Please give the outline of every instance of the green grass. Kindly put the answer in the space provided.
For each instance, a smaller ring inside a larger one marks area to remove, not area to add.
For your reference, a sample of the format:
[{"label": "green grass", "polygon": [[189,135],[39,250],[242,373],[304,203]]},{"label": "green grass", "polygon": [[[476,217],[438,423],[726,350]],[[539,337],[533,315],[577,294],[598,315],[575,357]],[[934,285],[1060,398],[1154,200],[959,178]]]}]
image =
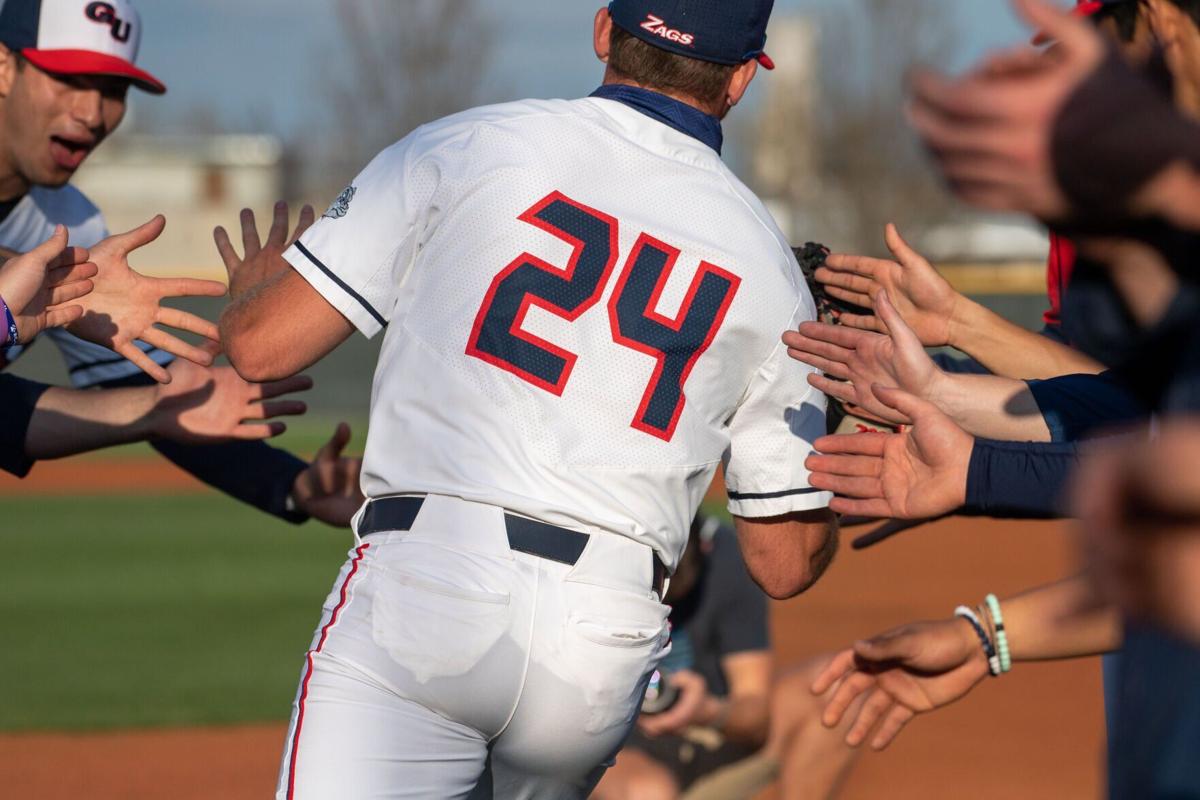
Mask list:
[{"label": "green grass", "polygon": [[324,600],[351,543],[349,535],[312,522],[298,529],[216,494],[174,498],[4,499],[0,535],[0,715],[0,729],[82,729],[287,719],[303,657]]}]

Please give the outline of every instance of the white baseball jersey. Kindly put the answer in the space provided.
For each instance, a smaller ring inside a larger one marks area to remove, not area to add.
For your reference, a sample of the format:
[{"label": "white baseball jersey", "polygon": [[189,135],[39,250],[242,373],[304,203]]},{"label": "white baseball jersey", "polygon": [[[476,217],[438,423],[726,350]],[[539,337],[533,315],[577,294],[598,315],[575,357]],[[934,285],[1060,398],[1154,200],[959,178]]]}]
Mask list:
[{"label": "white baseball jersey", "polygon": [[[27,252],[50,238],[56,225],[61,224],[68,228],[69,244],[90,249],[109,235],[102,213],[85,195],[73,186],[67,185],[60,188],[33,187],[16,205],[0,225],[0,246],[19,252]],[[74,386],[82,388],[139,374],[141,369],[109,349],[82,340],[57,327],[45,333],[62,352]],[[169,354],[139,341],[139,345],[157,364],[168,365],[174,358]],[[19,357],[22,348],[13,348],[5,355],[10,362]]]},{"label": "white baseball jersey", "polygon": [[760,202],[704,144],[615,101],[589,98],[571,101],[526,101],[472,110],[423,127],[377,156],[285,257],[316,290],[368,337],[387,329],[374,381],[362,486],[368,498],[403,493],[445,494],[504,507],[554,525],[615,531],[654,547],[672,570],[683,550],[692,517],[719,464],[724,460],[732,514],[756,518],[827,506],[830,496],[810,487],[804,461],[824,429],[825,397],[805,382],[810,370],[788,358],[780,334],[815,316],[814,304],[786,241]]}]

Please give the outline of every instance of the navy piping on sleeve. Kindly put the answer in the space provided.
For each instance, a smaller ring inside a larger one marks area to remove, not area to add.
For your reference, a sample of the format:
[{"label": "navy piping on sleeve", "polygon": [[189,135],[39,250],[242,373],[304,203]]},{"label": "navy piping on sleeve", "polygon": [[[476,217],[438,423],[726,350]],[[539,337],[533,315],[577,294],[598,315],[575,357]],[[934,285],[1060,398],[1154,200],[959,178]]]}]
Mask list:
[{"label": "navy piping on sleeve", "polygon": [[354,299],[382,326],[386,328],[389,324],[372,305],[311,253],[303,244],[297,241],[294,246],[341,288]]},{"label": "navy piping on sleeve", "polygon": [[825,491],[820,489],[810,487],[808,488],[790,490],[768,493],[742,493],[731,491],[728,492],[729,499],[736,500],[772,499],[790,496],[815,493]]}]

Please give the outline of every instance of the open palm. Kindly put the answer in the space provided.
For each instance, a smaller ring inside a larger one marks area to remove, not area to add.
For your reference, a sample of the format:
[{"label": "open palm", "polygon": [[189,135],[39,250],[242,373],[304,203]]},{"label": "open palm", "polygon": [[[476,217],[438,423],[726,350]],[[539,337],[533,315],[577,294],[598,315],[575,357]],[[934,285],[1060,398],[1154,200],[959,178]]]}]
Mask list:
[{"label": "open palm", "polygon": [[93,283],[90,279],[98,272],[96,266],[88,262],[88,250],[67,246],[68,236],[66,227],[59,225],[49,239],[28,253],[11,258],[0,269],[0,294],[12,313],[22,342],[30,341],[45,329],[63,326],[79,318],[83,312],[80,305],[71,303],[92,291]]},{"label": "open palm", "polygon": [[149,222],[129,232],[110,237],[89,250],[91,258],[98,268],[93,292],[79,302],[83,309],[83,316],[67,328],[74,335],[109,348],[134,363],[162,384],[170,381],[168,371],[152,361],[135,343],[140,340],[167,352],[201,365],[211,364],[213,358],[206,349],[189,344],[154,326],[160,324],[176,328],[214,340],[219,336],[216,325],[195,315],[161,305],[162,299],[170,297],[199,296],[219,297],[225,294],[225,285],[215,281],[188,279],[151,278],[138,273],[129,266],[128,257],[131,252],[157,239],[165,226],[165,218],[158,216]]},{"label": "open palm", "polygon": [[897,434],[868,433],[835,435],[821,438],[815,444],[817,452],[806,460],[812,486],[837,493],[829,507],[838,513],[875,518],[922,519],[938,517],[960,508],[965,500],[966,477],[974,439],[932,404],[900,390],[876,385],[873,394],[895,411],[913,420],[912,428]]}]

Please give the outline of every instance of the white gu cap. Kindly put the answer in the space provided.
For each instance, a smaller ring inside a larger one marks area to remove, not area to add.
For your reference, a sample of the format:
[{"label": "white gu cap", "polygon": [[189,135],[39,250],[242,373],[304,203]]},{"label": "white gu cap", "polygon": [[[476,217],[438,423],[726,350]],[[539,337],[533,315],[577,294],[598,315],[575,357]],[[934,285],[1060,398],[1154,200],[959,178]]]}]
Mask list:
[{"label": "white gu cap", "polygon": [[141,20],[130,0],[4,0],[0,13],[0,41],[39,68],[50,73],[65,75],[108,75],[128,78],[133,84],[148,92],[161,95],[167,89],[158,79],[135,65],[141,37]]}]

